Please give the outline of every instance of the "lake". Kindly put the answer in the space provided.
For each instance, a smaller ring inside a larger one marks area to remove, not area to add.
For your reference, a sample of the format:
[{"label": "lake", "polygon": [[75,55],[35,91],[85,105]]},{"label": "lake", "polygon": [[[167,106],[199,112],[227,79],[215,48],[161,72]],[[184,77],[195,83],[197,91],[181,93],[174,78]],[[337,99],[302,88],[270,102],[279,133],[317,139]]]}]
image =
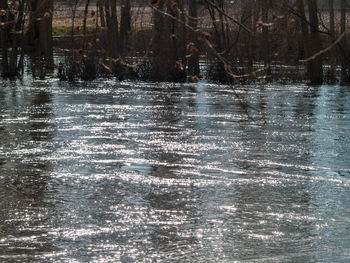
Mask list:
[{"label": "lake", "polygon": [[113,80],[69,83],[50,80],[2,81],[0,88],[0,262],[304,262],[349,262],[350,252],[350,88],[337,86],[310,87],[305,85],[257,85],[237,87],[236,92],[247,99],[253,107],[265,113],[267,124],[258,119],[262,114],[250,108],[250,119],[235,98],[235,93],[228,86],[205,83],[186,84],[117,82]]}]

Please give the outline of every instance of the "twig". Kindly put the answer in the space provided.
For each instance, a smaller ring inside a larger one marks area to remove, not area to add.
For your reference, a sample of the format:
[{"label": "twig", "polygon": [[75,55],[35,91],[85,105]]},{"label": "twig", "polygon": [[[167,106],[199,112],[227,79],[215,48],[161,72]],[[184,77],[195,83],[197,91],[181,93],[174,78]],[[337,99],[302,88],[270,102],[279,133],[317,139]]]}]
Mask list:
[{"label": "twig", "polygon": [[240,27],[244,29],[246,32],[251,33],[251,30],[250,30],[244,25],[235,19],[231,16],[230,16],[214,3],[208,0],[202,0],[205,2],[209,5],[213,7],[215,9],[222,15],[226,17],[236,24]]},{"label": "twig", "polygon": [[306,59],[302,60],[300,60],[301,63],[305,63],[315,59],[319,56],[327,52],[333,48],[335,46],[345,37],[349,30],[349,29],[345,31],[337,38],[338,39],[326,48],[320,51]]}]

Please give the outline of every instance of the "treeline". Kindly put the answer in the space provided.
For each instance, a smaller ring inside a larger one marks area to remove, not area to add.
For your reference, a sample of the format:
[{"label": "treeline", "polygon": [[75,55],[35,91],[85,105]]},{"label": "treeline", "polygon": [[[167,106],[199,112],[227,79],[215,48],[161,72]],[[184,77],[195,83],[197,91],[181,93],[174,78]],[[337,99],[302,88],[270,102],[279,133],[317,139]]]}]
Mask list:
[{"label": "treeline", "polygon": [[21,75],[24,69],[24,58],[27,53],[34,54],[43,59],[47,68],[53,67],[53,49],[52,38],[53,0],[39,0],[17,1],[0,0],[0,32],[2,56],[1,59],[1,75],[4,77],[13,77]]},{"label": "treeline", "polygon": [[[130,78],[157,81],[198,81],[201,77],[221,82],[252,82],[260,79],[271,80],[289,79],[294,80],[307,79],[313,84],[341,82],[345,84],[350,83],[350,53],[347,38],[347,15],[348,1],[344,0],[230,0],[145,0],[141,1],[121,0],[76,0],[67,2],[72,11],[71,34],[65,39],[70,51],[65,53],[65,59],[58,64],[58,74],[61,79],[73,79],[77,78],[90,79],[103,75],[114,75],[121,79]],[[0,0],[2,64],[2,76],[18,76],[23,69],[23,59],[26,54],[38,57],[43,67],[52,67],[53,63],[52,21],[60,18],[54,16],[54,0],[20,0],[16,1]],[[83,9],[81,22],[77,22],[77,7]]]}]

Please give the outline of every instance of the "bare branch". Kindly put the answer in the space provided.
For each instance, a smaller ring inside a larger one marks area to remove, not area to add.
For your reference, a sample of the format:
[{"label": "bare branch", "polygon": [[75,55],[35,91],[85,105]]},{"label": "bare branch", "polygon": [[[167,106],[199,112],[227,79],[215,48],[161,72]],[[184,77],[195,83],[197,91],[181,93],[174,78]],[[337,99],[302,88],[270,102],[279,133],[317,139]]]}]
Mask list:
[{"label": "bare branch", "polygon": [[345,37],[349,30],[349,29],[345,31],[337,38],[338,39],[326,48],[320,51],[308,58],[303,60],[300,60],[301,63],[305,63],[315,59],[321,55],[329,51],[335,46]]}]

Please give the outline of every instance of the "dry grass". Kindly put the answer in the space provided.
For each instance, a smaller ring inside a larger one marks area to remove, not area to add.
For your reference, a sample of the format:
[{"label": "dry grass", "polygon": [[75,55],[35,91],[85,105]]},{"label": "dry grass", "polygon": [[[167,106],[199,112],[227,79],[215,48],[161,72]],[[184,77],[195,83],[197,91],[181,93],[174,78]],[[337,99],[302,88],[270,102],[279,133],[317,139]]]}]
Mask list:
[{"label": "dry grass", "polygon": [[[72,26],[72,12],[73,6],[69,4],[56,4],[54,9],[54,15],[53,26]],[[149,7],[135,6],[131,9],[132,13],[132,20],[133,28],[139,28],[143,26],[148,27],[152,22],[152,11]],[[79,2],[77,7],[75,21],[75,25],[82,25],[84,17],[84,9],[85,7],[84,2]],[[96,3],[92,2],[89,7],[87,22],[88,25],[92,26],[96,24],[96,16],[91,16],[91,11],[94,11],[97,15]],[[120,7],[118,7],[118,17],[120,17]]]},{"label": "dry grass", "polygon": [[[73,6],[69,4],[55,4],[54,11],[53,22],[53,26],[70,26],[72,23],[72,10]],[[82,2],[80,2],[77,7],[75,22],[76,25],[79,25],[83,23],[84,13],[84,6]],[[90,24],[94,24],[94,18],[89,15],[88,18],[87,23]],[[90,13],[92,10],[96,11],[96,5],[94,4],[90,6],[89,11]]]}]

